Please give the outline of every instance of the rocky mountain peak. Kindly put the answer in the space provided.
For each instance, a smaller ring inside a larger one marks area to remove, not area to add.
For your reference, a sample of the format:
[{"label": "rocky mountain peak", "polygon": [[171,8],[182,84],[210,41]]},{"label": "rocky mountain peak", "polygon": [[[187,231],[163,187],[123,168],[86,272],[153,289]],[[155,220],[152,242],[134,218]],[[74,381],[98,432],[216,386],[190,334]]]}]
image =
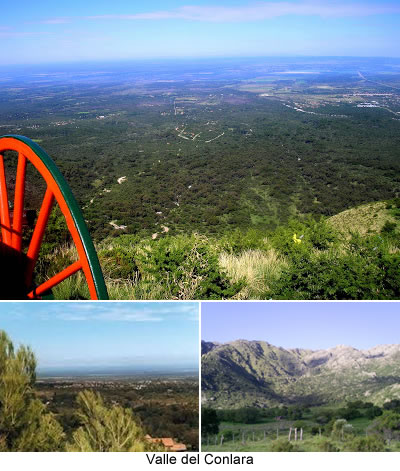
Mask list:
[{"label": "rocky mountain peak", "polygon": [[304,402],[309,397],[324,403],[330,398],[346,400],[353,398],[376,398],[377,403],[395,398],[400,398],[400,353],[400,345],[380,345],[363,351],[348,345],[340,345],[324,350],[310,350],[299,348],[287,349],[275,346],[264,341],[249,341],[242,339],[222,344],[211,342],[202,342],[202,373],[203,391],[213,391],[213,398],[228,396],[233,406],[237,398],[252,397],[253,404],[268,403],[291,403],[295,398]]}]

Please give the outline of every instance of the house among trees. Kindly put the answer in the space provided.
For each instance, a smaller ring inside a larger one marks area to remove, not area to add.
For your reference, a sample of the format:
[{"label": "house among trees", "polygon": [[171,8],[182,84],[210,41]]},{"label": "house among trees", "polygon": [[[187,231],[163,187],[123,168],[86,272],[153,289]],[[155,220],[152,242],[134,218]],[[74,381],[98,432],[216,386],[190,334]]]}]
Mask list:
[{"label": "house among trees", "polygon": [[148,433],[145,437],[148,442],[158,444],[162,444],[166,449],[166,451],[171,452],[182,452],[187,451],[187,446],[182,443],[178,443],[172,438],[152,438]]}]

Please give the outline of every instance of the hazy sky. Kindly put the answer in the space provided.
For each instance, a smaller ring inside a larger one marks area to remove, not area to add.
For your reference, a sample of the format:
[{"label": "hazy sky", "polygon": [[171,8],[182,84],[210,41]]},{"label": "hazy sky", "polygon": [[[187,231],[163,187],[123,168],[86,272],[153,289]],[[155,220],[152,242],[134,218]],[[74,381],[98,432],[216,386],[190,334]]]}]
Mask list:
[{"label": "hazy sky", "polygon": [[161,303],[151,302],[130,303],[112,302],[95,303],[91,302],[65,303],[53,302],[4,303],[0,302],[0,329],[5,330],[15,344],[31,345],[38,358],[40,367],[85,366],[119,366],[140,367],[145,366],[198,367],[198,303],[166,302]]},{"label": "hazy sky", "polygon": [[19,0],[15,2],[8,2],[1,12],[0,38],[3,64],[139,58],[283,55],[400,56],[400,2],[396,0],[289,0],[260,1],[226,0],[211,1],[197,0],[149,0],[145,2],[128,0],[71,0],[67,2]]},{"label": "hazy sky", "polygon": [[316,349],[333,347],[340,344],[348,345],[361,349],[365,349],[381,344],[400,344],[400,310],[399,303],[393,302],[325,302],[321,303],[309,302],[263,302],[247,303],[241,302],[215,303],[202,303],[202,329],[201,336],[203,340],[225,342],[239,339],[254,340],[264,340],[274,345],[289,348],[298,347]]}]

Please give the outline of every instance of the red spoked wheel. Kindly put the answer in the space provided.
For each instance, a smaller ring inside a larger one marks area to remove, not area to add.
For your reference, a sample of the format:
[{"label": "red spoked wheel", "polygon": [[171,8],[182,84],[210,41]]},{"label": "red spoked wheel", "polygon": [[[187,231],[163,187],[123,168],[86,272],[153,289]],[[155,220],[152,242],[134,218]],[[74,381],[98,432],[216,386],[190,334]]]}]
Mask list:
[{"label": "red spoked wheel", "polygon": [[[0,221],[1,231],[0,244],[2,249],[0,257],[6,262],[7,267],[1,262],[4,281],[0,282],[1,298],[6,299],[12,299],[12,292],[19,292],[18,297],[32,299],[39,299],[57,285],[77,272],[82,270],[88,286],[91,299],[108,299],[107,291],[96,252],[80,209],[68,185],[54,162],[40,146],[26,137],[15,135],[0,136]],[[69,232],[77,250],[78,260],[60,271],[38,286],[33,286],[33,276],[45,232],[54,203],[57,203],[65,219]],[[26,172],[28,162],[34,166],[46,183],[46,190],[27,250],[22,249],[25,193],[26,183]],[[13,210],[11,213],[8,193],[4,160],[5,151],[14,151],[18,153],[18,161],[15,181]],[[11,277],[10,283],[18,283],[17,290],[4,286],[7,279],[8,270],[17,273]]]}]

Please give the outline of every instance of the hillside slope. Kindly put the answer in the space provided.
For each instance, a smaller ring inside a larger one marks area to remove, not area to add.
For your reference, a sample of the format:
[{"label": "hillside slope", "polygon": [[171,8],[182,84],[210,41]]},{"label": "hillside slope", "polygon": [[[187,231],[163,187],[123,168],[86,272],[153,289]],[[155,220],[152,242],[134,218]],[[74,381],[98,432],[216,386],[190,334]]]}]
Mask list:
[{"label": "hillside slope", "polygon": [[364,399],[379,405],[390,399],[400,398],[400,345],[381,345],[368,350],[358,350],[352,347],[342,345],[326,350],[286,349],[274,346],[264,341],[254,341],[239,340],[224,344],[212,344],[208,342],[202,357],[202,402],[214,407],[231,408],[246,406],[264,406],[297,403],[319,404],[356,399]]},{"label": "hillside slope", "polygon": [[397,225],[397,221],[389,207],[389,203],[385,201],[379,201],[361,205],[341,212],[328,218],[328,223],[335,229],[345,235],[356,232],[363,236],[369,234],[380,233],[387,222],[392,223]]}]

